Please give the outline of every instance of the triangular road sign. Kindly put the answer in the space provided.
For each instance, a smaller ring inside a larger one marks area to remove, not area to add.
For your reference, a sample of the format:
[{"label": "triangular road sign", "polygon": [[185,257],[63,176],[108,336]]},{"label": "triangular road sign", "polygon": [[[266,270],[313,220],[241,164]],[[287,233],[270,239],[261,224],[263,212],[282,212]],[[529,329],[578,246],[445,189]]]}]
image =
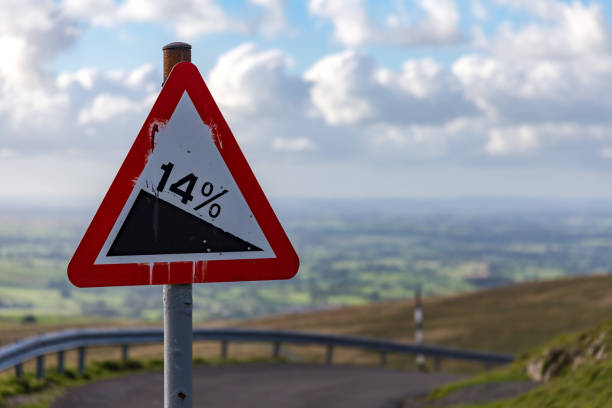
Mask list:
[{"label": "triangular road sign", "polygon": [[142,128],[68,266],[68,274],[72,283],[81,287],[288,279],[296,274],[299,264],[298,257],[260,187],[230,130],[194,64],[183,62],[174,67]]}]

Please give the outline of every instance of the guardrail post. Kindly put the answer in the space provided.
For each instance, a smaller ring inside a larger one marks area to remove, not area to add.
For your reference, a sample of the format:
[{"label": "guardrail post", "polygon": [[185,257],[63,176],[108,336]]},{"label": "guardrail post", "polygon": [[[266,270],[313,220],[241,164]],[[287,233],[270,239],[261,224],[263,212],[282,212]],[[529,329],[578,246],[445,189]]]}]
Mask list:
[{"label": "guardrail post", "polygon": [[21,363],[19,363],[15,365],[15,376],[19,378],[23,378],[24,374],[23,364]]},{"label": "guardrail post", "polygon": [[387,352],[385,351],[381,351],[380,354],[380,362],[381,366],[386,366],[387,362]]},{"label": "guardrail post", "polygon": [[273,344],[273,357],[274,359],[278,359],[280,355],[280,341],[275,341]]},{"label": "guardrail post", "polygon": [[40,355],[36,357],[36,379],[40,379],[44,378],[45,373],[44,360],[45,355]]},{"label": "guardrail post", "polygon": [[63,374],[65,370],[65,351],[62,350],[57,353],[57,369],[58,373],[62,373]]},{"label": "guardrail post", "polygon": [[129,346],[130,345],[125,344],[121,345],[121,358],[123,362],[127,362],[129,358]]},{"label": "guardrail post", "polygon": [[326,363],[327,365],[331,365],[333,362],[333,345],[329,344],[327,346],[326,359]]},{"label": "guardrail post", "polygon": [[435,356],[434,361],[434,368],[436,372],[442,371],[441,370],[441,360],[442,360],[440,356]]},{"label": "guardrail post", "polygon": [[223,360],[227,359],[228,353],[228,346],[229,341],[227,340],[222,340],[221,343],[221,353],[220,355]]},{"label": "guardrail post", "polygon": [[84,374],[85,372],[86,349],[86,348],[82,346],[78,348],[78,371],[80,374]]}]

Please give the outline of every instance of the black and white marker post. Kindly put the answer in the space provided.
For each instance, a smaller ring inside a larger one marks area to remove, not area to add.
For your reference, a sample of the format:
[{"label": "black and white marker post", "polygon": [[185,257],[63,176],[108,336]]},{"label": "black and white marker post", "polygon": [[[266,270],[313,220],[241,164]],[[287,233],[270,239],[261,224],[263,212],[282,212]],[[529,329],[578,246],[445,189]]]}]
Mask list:
[{"label": "black and white marker post", "polygon": [[[419,284],[415,290],[414,301],[414,311],[415,333],[415,341],[417,345],[422,346],[424,341],[423,328],[423,314],[421,292],[421,287]],[[416,357],[416,362],[417,366],[420,370],[424,370],[425,366],[425,356],[419,352]]]},{"label": "black and white marker post", "polygon": [[[192,408],[192,284],[168,284],[163,286],[164,330],[164,408]],[[191,62],[191,45],[180,42],[174,42],[163,47],[163,77],[164,83],[174,66],[180,62]]]}]

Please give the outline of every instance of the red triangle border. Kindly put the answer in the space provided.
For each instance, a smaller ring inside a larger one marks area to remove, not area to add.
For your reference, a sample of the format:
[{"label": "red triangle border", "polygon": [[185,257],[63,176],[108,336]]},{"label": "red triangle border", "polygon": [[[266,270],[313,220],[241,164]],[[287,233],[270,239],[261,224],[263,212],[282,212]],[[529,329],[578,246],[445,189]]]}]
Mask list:
[{"label": "red triangle border", "polygon": [[[270,205],[196,66],[188,62],[181,62],[173,68],[137,137],[68,265],[68,275],[71,282],[78,287],[92,287],[244,281],[289,279],[298,272],[299,258]],[[95,261],[116,220],[121,212],[146,164],[154,144],[155,124],[165,124],[171,117],[181,97],[186,90],[201,118],[212,129],[215,144],[277,258],[229,260],[215,260],[191,262],[110,264],[95,265]]]}]

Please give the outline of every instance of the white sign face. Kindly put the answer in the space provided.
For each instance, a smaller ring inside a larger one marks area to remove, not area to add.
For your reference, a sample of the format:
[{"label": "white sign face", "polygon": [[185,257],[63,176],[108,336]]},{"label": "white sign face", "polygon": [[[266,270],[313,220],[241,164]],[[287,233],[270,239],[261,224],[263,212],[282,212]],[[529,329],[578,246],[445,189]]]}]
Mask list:
[{"label": "white sign face", "polygon": [[271,258],[275,255],[223,159],[213,140],[211,129],[202,121],[186,91],[166,125],[155,134],[155,147],[131,194],[96,259],[96,264],[139,263]]}]

